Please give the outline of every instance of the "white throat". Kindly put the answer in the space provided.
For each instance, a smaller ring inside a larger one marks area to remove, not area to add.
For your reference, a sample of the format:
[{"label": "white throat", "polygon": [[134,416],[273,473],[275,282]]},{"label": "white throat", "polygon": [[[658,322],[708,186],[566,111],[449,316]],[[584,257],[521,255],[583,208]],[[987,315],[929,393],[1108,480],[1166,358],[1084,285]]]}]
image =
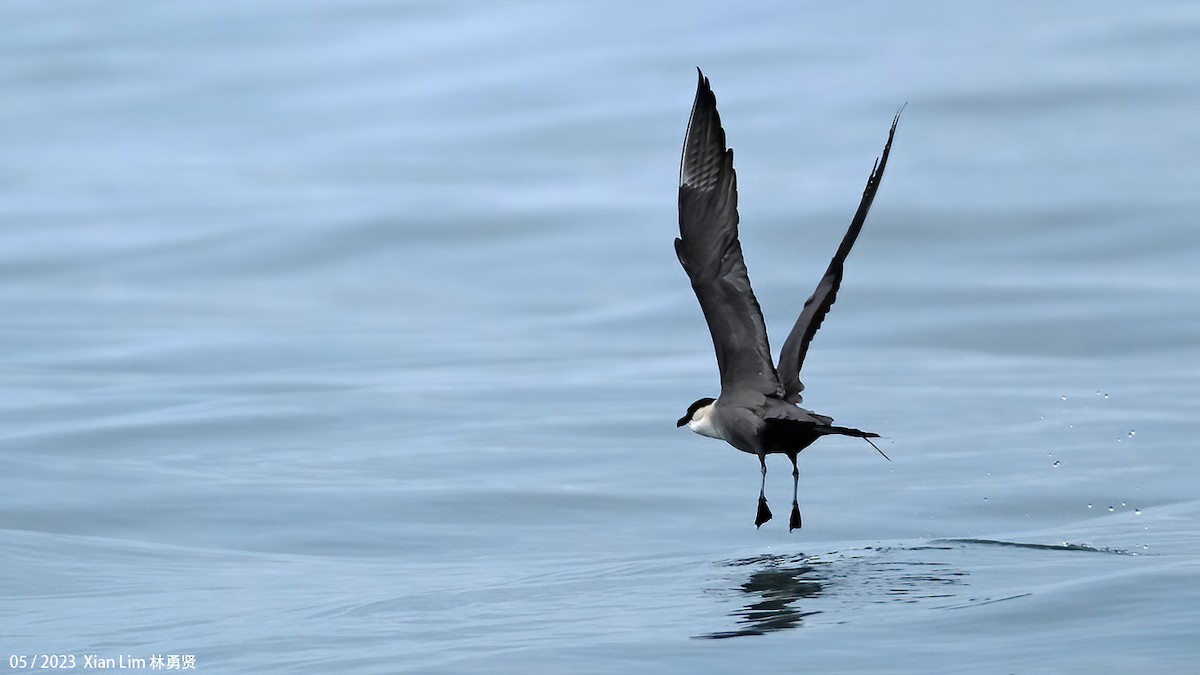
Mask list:
[{"label": "white throat", "polygon": [[717,429],[713,422],[714,404],[709,404],[696,410],[691,419],[687,422],[687,426],[695,433],[708,437],[718,439],[723,439],[723,437]]}]

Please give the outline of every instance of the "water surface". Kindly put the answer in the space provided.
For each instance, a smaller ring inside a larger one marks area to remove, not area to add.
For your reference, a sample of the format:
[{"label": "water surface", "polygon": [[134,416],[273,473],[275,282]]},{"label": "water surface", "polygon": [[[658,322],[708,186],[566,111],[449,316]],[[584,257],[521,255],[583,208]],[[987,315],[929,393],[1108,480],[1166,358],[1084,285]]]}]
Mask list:
[{"label": "water surface", "polygon": [[[1200,14],[1191,4],[1056,3],[1040,7],[934,2],[836,7],[771,2],[746,9],[675,3],[335,3],[8,3],[0,11],[0,387],[0,655],[54,653],[117,655],[192,654],[203,672],[611,672],[782,671],[1174,672],[1195,663],[1200,587],[1195,411],[1200,407],[1200,231],[1196,230]],[[672,250],[678,154],[699,64],[712,79],[737,160],[745,254],[777,346],[837,245],[897,107],[908,102],[885,181],[805,369],[806,406],[883,435],[888,464],[864,444],[830,439],[801,455],[802,531],[786,532],[790,466],[772,461],[766,490],[778,517],[756,531],[757,461],[672,425],[691,401],[718,392],[706,326]]]}]

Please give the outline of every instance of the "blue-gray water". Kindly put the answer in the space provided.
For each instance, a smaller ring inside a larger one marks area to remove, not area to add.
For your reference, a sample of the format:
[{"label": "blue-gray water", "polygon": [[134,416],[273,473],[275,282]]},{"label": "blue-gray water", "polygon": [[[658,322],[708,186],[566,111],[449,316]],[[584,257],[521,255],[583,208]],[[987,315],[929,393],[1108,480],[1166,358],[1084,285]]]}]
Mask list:
[{"label": "blue-gray water", "polygon": [[[197,672],[784,672],[1183,672],[1200,660],[1200,465],[1196,437],[1200,392],[1200,78],[1200,9],[1188,2],[762,4],[674,3],[277,2],[99,3],[15,0],[0,10],[0,656],[70,654],[101,656],[195,655]],[[674,254],[676,164],[699,64],[712,79],[738,163],[745,254],[777,346],[847,226],[894,110],[908,101],[884,184],[805,369],[806,406],[883,435],[888,464],[863,443],[826,439],[801,455],[803,530],[787,533],[790,465],[774,456],[766,488],[777,518],[756,531],[757,461],[673,424],[692,400],[716,393],[717,377],[705,324]]]}]

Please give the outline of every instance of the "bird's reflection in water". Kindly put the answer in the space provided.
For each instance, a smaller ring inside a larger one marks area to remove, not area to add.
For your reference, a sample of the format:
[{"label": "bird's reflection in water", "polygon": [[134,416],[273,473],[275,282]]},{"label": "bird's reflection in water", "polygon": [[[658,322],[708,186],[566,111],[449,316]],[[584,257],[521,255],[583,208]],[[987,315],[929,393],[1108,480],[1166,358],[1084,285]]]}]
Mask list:
[{"label": "bird's reflection in water", "polygon": [[742,628],[697,636],[708,639],[716,639],[764,634],[769,632],[793,628],[800,624],[804,617],[819,612],[815,611],[803,611],[797,604],[801,599],[818,597],[822,592],[823,584],[817,577],[815,567],[809,564],[770,566],[754,571],[738,590],[756,599],[733,613]]},{"label": "bird's reflection in water", "polygon": [[802,626],[805,618],[825,612],[856,613],[867,605],[888,602],[910,603],[954,597],[953,587],[963,585],[965,573],[942,562],[929,561],[925,556],[936,547],[923,546],[910,548],[868,548],[846,554],[829,554],[825,556],[783,555],[766,555],[721,562],[722,567],[753,567],[748,577],[730,590],[747,602],[731,614],[738,620],[736,629],[695,636],[704,639],[719,639],[763,634]]}]

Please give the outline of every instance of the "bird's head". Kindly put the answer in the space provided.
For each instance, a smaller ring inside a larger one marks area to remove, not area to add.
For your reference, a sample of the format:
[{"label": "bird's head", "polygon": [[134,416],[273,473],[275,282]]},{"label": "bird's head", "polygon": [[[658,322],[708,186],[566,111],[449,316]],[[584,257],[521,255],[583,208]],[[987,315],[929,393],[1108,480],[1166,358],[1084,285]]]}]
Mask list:
[{"label": "bird's head", "polygon": [[703,420],[708,414],[715,399],[710,397],[706,397],[698,400],[691,404],[687,410],[686,414],[677,421],[677,427],[681,427],[694,421],[699,422]]}]

